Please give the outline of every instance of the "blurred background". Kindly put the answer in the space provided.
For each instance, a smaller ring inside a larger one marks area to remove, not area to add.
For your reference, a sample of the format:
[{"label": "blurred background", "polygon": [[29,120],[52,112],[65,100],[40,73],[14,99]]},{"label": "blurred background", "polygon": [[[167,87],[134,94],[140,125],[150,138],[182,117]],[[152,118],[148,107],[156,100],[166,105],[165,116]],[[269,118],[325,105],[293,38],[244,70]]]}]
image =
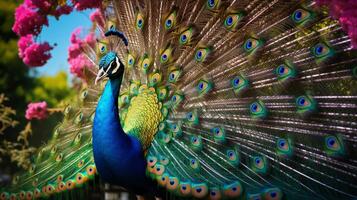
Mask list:
[{"label": "blurred background", "polygon": [[[68,14],[58,17],[52,16],[48,16],[48,26],[43,26],[42,30],[36,37],[35,41],[38,43],[48,42],[53,48],[51,51],[51,57],[43,66],[37,67],[30,67],[24,64],[23,60],[19,56],[18,44],[19,38],[12,29],[14,22],[15,10],[24,1],[10,0],[1,0],[0,3],[0,187],[11,182],[12,177],[19,171],[24,169],[28,169],[30,161],[37,148],[46,142],[51,135],[54,128],[58,122],[63,117],[60,111],[80,89],[81,79],[71,73],[68,61],[68,49],[71,44],[70,38],[73,31],[79,26],[83,31],[89,29],[93,26],[89,15],[95,10],[92,8],[84,9],[80,11],[74,10]],[[136,199],[135,195],[124,192],[121,189],[99,183],[100,187],[96,187],[86,197],[93,199]],[[35,119],[26,119],[25,115],[30,102],[46,102],[50,114],[41,120]]]},{"label": "blurred background", "polygon": [[[37,148],[44,144],[51,136],[58,122],[62,120],[62,109],[80,92],[81,86],[86,83],[81,76],[85,67],[92,67],[77,54],[82,42],[95,42],[95,38],[90,36],[89,32],[93,33],[94,27],[93,23],[101,16],[99,6],[102,1],[81,1],[90,4],[75,5],[75,1],[67,1],[57,0],[51,1],[51,7],[44,13],[29,6],[34,1],[14,0],[0,0],[0,7],[0,188],[10,183],[17,173],[30,168],[33,155],[37,154]],[[136,199],[135,194],[130,194],[117,187],[102,183],[97,179],[95,183],[89,185],[90,189],[86,194],[86,198],[95,199]],[[23,47],[21,47],[21,40],[25,41],[26,47],[35,46],[29,54],[36,55],[27,60]],[[41,5],[45,5],[42,1],[37,1]],[[16,28],[16,24],[20,24],[20,28]],[[45,19],[41,23],[39,19]],[[85,39],[84,33],[88,34]],[[33,33],[35,29],[39,30]]]}]

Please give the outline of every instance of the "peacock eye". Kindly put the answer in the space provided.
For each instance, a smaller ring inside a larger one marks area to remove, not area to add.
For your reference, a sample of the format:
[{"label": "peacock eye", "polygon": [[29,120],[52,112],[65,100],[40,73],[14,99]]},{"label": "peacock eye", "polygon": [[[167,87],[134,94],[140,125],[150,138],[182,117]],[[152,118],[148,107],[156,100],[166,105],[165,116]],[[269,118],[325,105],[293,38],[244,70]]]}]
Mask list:
[{"label": "peacock eye", "polygon": [[201,79],[198,84],[196,89],[199,95],[202,95],[206,94],[210,91],[211,91],[213,84],[211,81],[207,80]]},{"label": "peacock eye", "polygon": [[167,80],[171,83],[176,83],[181,73],[181,70],[174,70],[170,72],[169,75],[169,80]]},{"label": "peacock eye", "polygon": [[212,10],[213,9],[217,9],[219,7],[220,1],[221,0],[207,0],[207,7]]},{"label": "peacock eye", "polygon": [[190,164],[191,168],[196,169],[200,168],[199,167],[199,163],[196,159],[192,158],[190,161]]},{"label": "peacock eye", "polygon": [[280,189],[278,188],[269,188],[271,189],[266,189],[263,195],[264,197],[264,199],[281,199],[283,194],[282,193]]},{"label": "peacock eye", "polygon": [[231,80],[231,84],[233,87],[235,93],[237,94],[241,94],[243,91],[244,90],[248,88],[249,84],[248,78],[247,80],[243,75],[238,75]]},{"label": "peacock eye", "polygon": [[320,43],[316,44],[312,49],[312,52],[315,57],[315,58],[320,59],[324,59],[330,57],[333,53],[332,49],[327,45],[324,43]]},{"label": "peacock eye", "polygon": [[249,53],[253,52],[259,48],[261,45],[262,47],[262,41],[254,38],[250,38],[246,40],[243,46],[244,50]]},{"label": "peacock eye", "polygon": [[157,72],[155,73],[153,73],[149,75],[149,80],[150,86],[154,86],[161,82],[162,77],[161,73]]},{"label": "peacock eye", "polygon": [[277,146],[277,154],[281,156],[288,156],[288,157],[292,155],[293,151],[292,149],[291,142],[289,139],[279,138],[278,139],[276,144]]},{"label": "peacock eye", "polygon": [[191,138],[191,146],[193,149],[194,150],[201,150],[202,148],[202,140],[201,136],[192,135]]},{"label": "peacock eye", "polygon": [[260,108],[257,103],[253,103],[252,105],[251,103],[251,112],[256,112],[260,110]]},{"label": "peacock eye", "polygon": [[174,109],[184,100],[184,96],[182,92],[180,91],[176,91],[178,92],[175,92],[171,98],[171,105],[172,105]]},{"label": "peacock eye", "polygon": [[165,29],[168,30],[172,28],[176,23],[176,12],[173,12],[166,18],[165,23]]},{"label": "peacock eye", "polygon": [[325,152],[330,156],[342,156],[345,154],[345,150],[343,141],[342,137],[338,136],[329,135],[325,136]]},{"label": "peacock eye", "polygon": [[295,10],[292,15],[291,18],[292,16],[293,21],[297,24],[301,24],[305,23],[310,19],[312,18],[312,13],[307,10],[299,8],[300,9]]},{"label": "peacock eye", "polygon": [[252,117],[255,118],[262,118],[266,117],[267,113],[267,110],[264,104],[260,101],[255,101],[257,102],[253,102],[250,106],[250,112]]},{"label": "peacock eye", "polygon": [[189,28],[187,29],[182,32],[181,32],[179,40],[180,45],[185,45],[189,43],[190,43],[191,39],[193,35],[193,29],[191,28]]},{"label": "peacock eye", "polygon": [[167,48],[161,55],[160,62],[163,64],[167,63],[170,59],[171,58],[172,50],[171,48]]},{"label": "peacock eye", "polygon": [[317,103],[315,99],[312,96],[308,95],[304,95],[296,98],[297,112],[301,114],[311,113],[312,112],[316,111],[317,107]]},{"label": "peacock eye", "polygon": [[325,142],[328,149],[336,151],[339,150],[340,146],[340,144],[336,137],[334,136],[328,136],[327,138],[326,136]]},{"label": "peacock eye", "polygon": [[159,100],[161,100],[161,101],[166,99],[168,95],[168,89],[164,86],[163,86],[159,88],[158,89],[157,91]]},{"label": "peacock eye", "polygon": [[136,22],[136,28],[138,29],[142,29],[144,25],[144,17],[142,13],[138,13],[137,15]]},{"label": "peacock eye", "polygon": [[206,58],[210,52],[210,49],[208,48],[200,48],[196,50],[195,56],[195,60],[198,62],[204,62]]},{"label": "peacock eye", "polygon": [[294,66],[288,62],[286,64],[282,64],[278,66],[275,70],[275,74],[277,75],[278,80],[283,81],[287,80],[288,79],[294,78],[296,75],[296,70]]},{"label": "peacock eye", "polygon": [[127,62],[128,68],[132,68],[134,65],[134,61],[135,63],[134,58],[134,56],[132,54],[128,54],[127,57]]},{"label": "peacock eye", "polygon": [[187,119],[191,120],[193,116],[193,114],[191,112],[187,114]]},{"label": "peacock eye", "polygon": [[151,65],[151,60],[148,56],[148,55],[145,54],[142,59],[141,65],[142,71],[143,69],[144,73],[148,73],[147,72],[149,69]]},{"label": "peacock eye", "polygon": [[252,164],[252,168],[255,172],[264,174],[265,172],[266,174],[267,168],[267,162],[265,158],[260,156],[255,156],[257,157],[253,157]]},{"label": "peacock eye", "polygon": [[224,22],[224,26],[229,30],[232,30],[236,28],[238,24],[238,23],[242,18],[243,15],[240,13],[234,13],[236,14],[231,14],[227,16]]}]

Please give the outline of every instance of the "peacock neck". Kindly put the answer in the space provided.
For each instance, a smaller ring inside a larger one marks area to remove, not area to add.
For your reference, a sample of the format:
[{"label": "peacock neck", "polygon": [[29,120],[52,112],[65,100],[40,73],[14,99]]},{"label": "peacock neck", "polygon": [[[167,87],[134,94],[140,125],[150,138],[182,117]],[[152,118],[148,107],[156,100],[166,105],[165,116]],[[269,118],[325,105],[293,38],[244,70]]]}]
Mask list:
[{"label": "peacock neck", "polygon": [[120,92],[120,88],[122,80],[122,77],[118,77],[118,78],[109,79],[109,80],[106,85],[102,96],[103,101],[108,105],[104,107],[109,111],[113,112],[114,116],[118,122],[119,120],[118,99],[118,97]]},{"label": "peacock neck", "polygon": [[115,77],[110,78],[106,85],[102,95],[98,103],[95,115],[93,127],[93,139],[100,140],[101,145],[105,146],[110,145],[114,148],[118,145],[123,145],[129,148],[130,140],[124,131],[120,123],[120,119],[118,107],[118,98],[120,91],[120,87],[122,80],[123,73],[118,73],[120,74]]}]

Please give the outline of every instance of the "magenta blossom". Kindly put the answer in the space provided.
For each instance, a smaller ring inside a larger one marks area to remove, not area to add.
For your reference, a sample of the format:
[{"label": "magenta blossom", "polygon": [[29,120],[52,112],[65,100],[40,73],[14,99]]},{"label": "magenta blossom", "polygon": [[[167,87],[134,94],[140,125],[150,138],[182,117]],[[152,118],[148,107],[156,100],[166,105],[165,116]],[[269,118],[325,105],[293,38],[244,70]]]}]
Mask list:
[{"label": "magenta blossom", "polygon": [[357,11],[356,13],[357,7],[357,0],[316,0],[317,5],[320,6],[324,5],[328,6],[331,16],[339,21],[342,27],[348,34],[351,40],[352,46],[353,48],[357,48]]},{"label": "magenta blossom", "polygon": [[29,120],[35,119],[39,119],[40,120],[44,119],[48,117],[47,103],[44,100],[43,102],[31,103],[28,104],[28,107],[26,111],[25,118]]},{"label": "magenta blossom", "polygon": [[92,48],[96,47],[95,46],[96,40],[95,34],[92,32],[87,35],[84,39],[81,39],[80,35],[81,31],[81,28],[78,28],[73,31],[71,36],[70,39],[71,44],[68,49],[68,61],[70,65],[70,72],[80,78],[84,78],[84,71],[86,67],[91,68],[95,65],[83,54],[83,50],[89,46]]},{"label": "magenta blossom", "polygon": [[52,7],[52,4],[50,0],[25,0],[24,2],[24,6],[25,5],[30,8],[33,9],[37,9],[42,13],[49,13]]},{"label": "magenta blossom", "polygon": [[82,27],[76,27],[78,28],[74,29],[75,30],[71,33],[70,40],[71,43],[80,43],[81,41],[80,34],[82,30]]},{"label": "magenta blossom", "polygon": [[92,67],[95,65],[83,54],[82,54],[77,57],[69,60],[68,62],[70,63],[70,72],[81,78],[85,77],[84,76],[84,69],[87,67],[91,68]]},{"label": "magenta blossom", "polygon": [[80,44],[76,43],[74,43],[70,45],[68,49],[68,60],[78,57],[82,52]]},{"label": "magenta blossom", "polygon": [[12,29],[16,34],[20,36],[24,36],[30,34],[37,35],[41,32],[43,25],[48,25],[47,15],[40,14],[40,13],[32,9],[25,4],[23,4],[16,8],[15,15],[15,22],[12,28]]},{"label": "magenta blossom", "polygon": [[21,37],[19,41],[18,42],[19,54],[20,58],[22,58],[24,63],[30,67],[36,67],[44,65],[51,57],[50,51],[54,48],[50,46],[48,42],[40,43],[35,43],[32,35],[27,35],[22,37]]},{"label": "magenta blossom", "polygon": [[25,57],[25,51],[30,45],[34,43],[33,38],[33,36],[29,34],[29,35],[24,36],[20,38],[18,42],[19,56],[21,58]]},{"label": "magenta blossom", "polygon": [[59,7],[50,14],[54,15],[57,19],[62,15],[66,15],[70,14],[73,10],[74,9],[70,6],[66,5],[62,6]]},{"label": "magenta blossom", "polygon": [[93,48],[95,47],[97,40],[96,42],[96,37],[94,33],[92,32],[90,32],[84,39],[84,43],[88,45]]},{"label": "magenta blossom", "polygon": [[105,24],[105,20],[103,15],[100,9],[96,9],[95,11],[90,14],[90,19],[93,23],[97,23],[100,27],[104,28]]},{"label": "magenta blossom", "polygon": [[50,0],[25,0],[24,3],[27,7],[34,10],[41,14],[46,15],[52,15],[58,18],[62,15],[71,13],[73,9],[74,8],[66,4],[62,6],[56,5],[58,6],[54,6],[53,4],[54,2]]},{"label": "magenta blossom", "polygon": [[25,51],[25,55],[23,58],[24,63],[29,66],[32,67],[37,67],[42,66],[47,63],[47,62],[51,57],[50,50],[54,49],[52,48],[54,47],[50,46],[48,42],[44,42],[46,43],[34,43],[28,47]]},{"label": "magenta blossom", "polygon": [[102,4],[102,0],[71,0],[75,8],[80,11],[83,10],[84,10],[88,8],[100,8]]}]

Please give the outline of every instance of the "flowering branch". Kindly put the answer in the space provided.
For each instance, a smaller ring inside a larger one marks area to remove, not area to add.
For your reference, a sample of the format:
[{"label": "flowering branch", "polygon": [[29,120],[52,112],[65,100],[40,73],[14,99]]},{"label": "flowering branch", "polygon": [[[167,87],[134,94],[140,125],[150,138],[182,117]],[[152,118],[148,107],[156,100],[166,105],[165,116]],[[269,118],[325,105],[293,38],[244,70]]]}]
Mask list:
[{"label": "flowering branch", "polygon": [[351,40],[351,43],[353,48],[357,48],[357,11],[356,13],[357,7],[357,1],[355,0],[316,0],[316,2],[318,6],[322,6],[324,5],[328,7],[330,12],[331,16],[339,21],[342,27],[348,34]]},{"label": "flowering branch", "polygon": [[[0,145],[0,156],[9,156],[13,162],[16,162],[18,166],[22,167],[27,170],[31,163],[30,161],[30,157],[36,150],[36,148],[28,146],[28,139],[32,132],[31,125],[32,124],[28,123],[23,131],[21,131],[17,139],[19,141],[23,140],[24,144],[20,143],[7,141],[3,141]],[[5,130],[11,127],[15,127],[19,123],[12,119],[12,115],[14,115],[17,113],[13,109],[4,105],[4,103],[8,100],[4,94],[0,94],[0,134],[3,134]]]},{"label": "flowering branch", "polygon": [[0,134],[4,134],[4,132],[7,128],[11,127],[15,127],[18,123],[17,121],[12,119],[11,116],[16,114],[16,111],[11,108],[4,105],[4,102],[8,100],[8,98],[6,98],[4,94],[0,94]]},{"label": "flowering branch", "polygon": [[90,68],[94,67],[94,64],[85,56],[83,52],[86,47],[90,47],[94,49],[96,41],[95,33],[91,32],[83,39],[80,38],[80,36],[81,28],[76,28],[72,33],[70,40],[71,44],[68,49],[68,61],[70,65],[70,72],[80,78],[84,79],[84,71],[85,67]]},{"label": "flowering branch", "polygon": [[52,0],[25,0],[23,4],[18,7],[15,12],[15,22],[12,29],[17,35],[21,37],[18,44],[19,50],[19,56],[23,59],[24,63],[30,67],[35,67],[44,66],[51,57],[50,51],[54,48],[50,46],[48,42],[38,43],[34,42],[34,38],[39,35],[43,27],[44,26],[48,26],[48,16],[54,16],[57,20],[62,15],[70,14],[74,8],[80,11],[89,8],[97,8],[101,7],[102,1],[100,0],[71,0],[72,5],[67,4],[67,1],[60,0],[56,1]]}]

